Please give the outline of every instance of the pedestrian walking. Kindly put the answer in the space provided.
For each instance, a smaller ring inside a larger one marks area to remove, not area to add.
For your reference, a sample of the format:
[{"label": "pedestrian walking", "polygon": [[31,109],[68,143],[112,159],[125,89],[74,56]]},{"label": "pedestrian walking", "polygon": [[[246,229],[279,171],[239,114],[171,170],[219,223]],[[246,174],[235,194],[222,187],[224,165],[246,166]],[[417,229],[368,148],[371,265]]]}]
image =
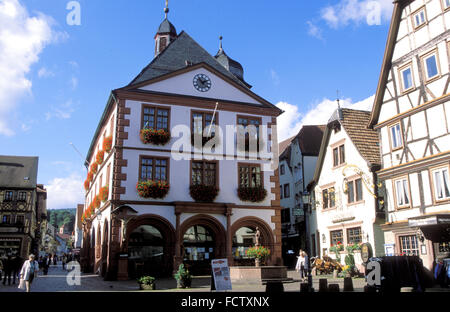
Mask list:
[{"label": "pedestrian walking", "polygon": [[8,254],[6,260],[3,261],[3,269],[4,273],[3,284],[4,286],[6,283],[7,278],[8,280],[8,285],[11,285],[11,277],[13,269],[13,265],[12,258],[10,254]]},{"label": "pedestrian walking", "polygon": [[307,254],[302,250],[300,250],[296,266],[296,271],[300,273],[300,277],[302,282],[303,282],[307,279],[309,267],[309,262]]},{"label": "pedestrian walking", "polygon": [[20,279],[19,274],[22,267],[23,261],[23,259],[18,255],[16,255],[13,259],[13,285],[15,284],[16,278]]},{"label": "pedestrian walking", "polygon": [[62,266],[64,271],[66,268],[65,269],[67,261],[67,257],[65,253],[64,253],[62,257]]},{"label": "pedestrian walking", "polygon": [[26,292],[30,292],[31,285],[39,270],[39,265],[37,261],[36,262],[35,257],[32,253],[31,255],[30,253],[29,260],[25,261],[21,269],[20,274],[20,283],[19,288],[21,288],[23,282],[24,284],[25,282]]},{"label": "pedestrian walking", "polygon": [[46,275],[48,274],[49,264],[49,260],[46,255],[43,259],[43,274]]}]

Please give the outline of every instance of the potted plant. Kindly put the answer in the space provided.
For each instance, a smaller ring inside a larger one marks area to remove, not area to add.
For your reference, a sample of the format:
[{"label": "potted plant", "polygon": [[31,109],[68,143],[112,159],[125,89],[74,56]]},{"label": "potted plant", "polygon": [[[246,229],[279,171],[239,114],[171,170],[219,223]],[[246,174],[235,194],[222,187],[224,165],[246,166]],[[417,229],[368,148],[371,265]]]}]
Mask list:
[{"label": "potted plant", "polygon": [[184,264],[180,264],[177,272],[174,276],[177,282],[177,288],[190,288],[191,286],[192,280],[192,276],[189,271],[185,268]]},{"label": "potted plant", "polygon": [[243,201],[255,202],[260,202],[264,201],[267,195],[267,192],[265,188],[261,186],[253,187],[239,186],[238,191],[238,197]]},{"label": "potted plant", "polygon": [[213,202],[216,197],[217,197],[219,190],[216,186],[212,185],[205,185],[199,184],[197,185],[191,185],[190,188],[190,194],[193,199],[198,202]]},{"label": "potted plant", "polygon": [[145,181],[138,181],[136,186],[139,196],[143,198],[163,198],[168,194],[170,186],[168,182],[163,181],[159,181],[147,180]]},{"label": "potted plant", "polygon": [[141,290],[154,290],[156,289],[155,278],[150,276],[143,276],[137,280]]},{"label": "potted plant", "polygon": [[248,249],[247,249],[246,253],[247,257],[254,258],[255,260],[255,266],[258,267],[262,264],[264,265],[266,260],[270,255],[270,250],[267,248],[263,246],[256,246]]},{"label": "potted plant", "polygon": [[147,129],[142,129],[140,132],[140,138],[143,143],[146,144],[164,145],[166,144],[170,141],[171,137],[170,131],[164,130],[163,129],[157,130],[150,128],[145,128]]},{"label": "potted plant", "polygon": [[90,182],[87,178],[84,183],[84,187],[86,191],[88,191],[90,186]]}]

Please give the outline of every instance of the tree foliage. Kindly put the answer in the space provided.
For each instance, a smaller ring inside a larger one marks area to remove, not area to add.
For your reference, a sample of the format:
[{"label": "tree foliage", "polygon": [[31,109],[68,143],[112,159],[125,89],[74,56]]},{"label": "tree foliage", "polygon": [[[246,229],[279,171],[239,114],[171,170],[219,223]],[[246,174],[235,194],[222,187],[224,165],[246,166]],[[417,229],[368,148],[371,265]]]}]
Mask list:
[{"label": "tree foliage", "polygon": [[72,232],[74,229],[76,210],[77,209],[56,209],[52,210],[48,210],[48,216],[50,224],[54,226],[55,228],[59,229],[62,225],[66,225],[69,232]]}]

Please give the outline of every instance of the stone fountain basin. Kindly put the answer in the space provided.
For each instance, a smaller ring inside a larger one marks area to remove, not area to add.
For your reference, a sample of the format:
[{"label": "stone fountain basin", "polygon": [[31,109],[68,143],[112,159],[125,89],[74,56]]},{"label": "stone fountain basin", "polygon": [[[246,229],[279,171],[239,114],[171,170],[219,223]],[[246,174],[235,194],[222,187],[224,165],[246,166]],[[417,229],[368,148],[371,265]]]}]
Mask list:
[{"label": "stone fountain basin", "polygon": [[230,268],[230,276],[232,283],[243,283],[247,284],[252,283],[260,283],[262,284],[268,281],[284,281],[286,282],[290,280],[287,276],[287,267],[283,266],[262,266],[258,267],[250,266],[234,266]]}]

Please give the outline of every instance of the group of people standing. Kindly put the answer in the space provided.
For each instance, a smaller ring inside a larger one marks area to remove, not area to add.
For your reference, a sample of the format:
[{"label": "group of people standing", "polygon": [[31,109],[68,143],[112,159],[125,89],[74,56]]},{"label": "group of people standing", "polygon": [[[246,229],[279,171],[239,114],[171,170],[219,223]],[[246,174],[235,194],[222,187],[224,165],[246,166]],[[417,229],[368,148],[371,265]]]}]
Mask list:
[{"label": "group of people standing", "polygon": [[13,285],[14,285],[19,272],[21,268],[23,263],[23,259],[21,257],[14,255],[8,254],[7,256],[2,259],[0,259],[0,271],[1,269],[0,277],[0,281],[1,281],[3,277],[3,285],[6,285],[6,281],[8,281],[8,285],[11,285],[11,278],[12,280]]}]

